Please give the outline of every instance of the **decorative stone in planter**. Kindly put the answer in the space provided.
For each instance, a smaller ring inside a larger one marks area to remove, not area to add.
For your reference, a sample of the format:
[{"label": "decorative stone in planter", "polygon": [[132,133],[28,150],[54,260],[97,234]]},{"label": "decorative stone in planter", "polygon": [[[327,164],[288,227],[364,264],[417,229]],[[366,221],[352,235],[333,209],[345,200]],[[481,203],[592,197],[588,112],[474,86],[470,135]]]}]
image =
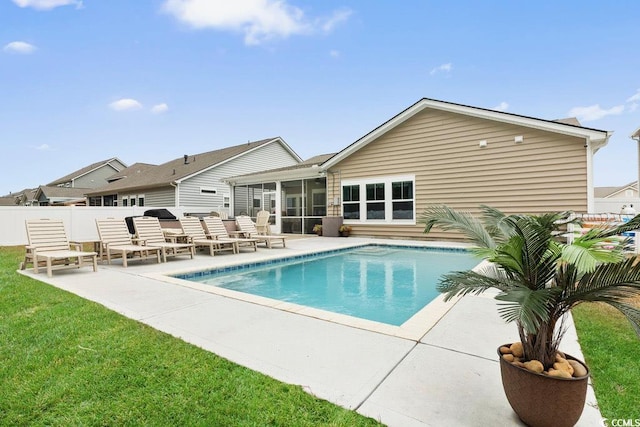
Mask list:
[{"label": "decorative stone in planter", "polygon": [[503,387],[507,398],[513,410],[524,423],[532,427],[570,427],[575,425],[583,412],[586,396],[588,381],[590,373],[586,365],[570,355],[565,355],[567,361],[576,361],[585,370],[582,376],[566,378],[552,376],[544,373],[537,373],[508,361],[501,349],[510,345],[508,344],[498,349]]}]

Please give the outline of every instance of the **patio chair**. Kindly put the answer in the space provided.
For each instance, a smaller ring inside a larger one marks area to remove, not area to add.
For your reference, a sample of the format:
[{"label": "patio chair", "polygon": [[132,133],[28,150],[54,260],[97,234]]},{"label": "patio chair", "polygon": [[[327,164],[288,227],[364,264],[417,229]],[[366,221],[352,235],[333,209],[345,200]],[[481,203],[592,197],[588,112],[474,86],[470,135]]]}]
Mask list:
[{"label": "patio chair", "polygon": [[126,223],[124,219],[109,218],[103,219],[96,218],[96,224],[100,241],[102,252],[106,255],[108,264],[111,264],[111,260],[113,256],[122,258],[123,267],[127,267],[129,253],[133,256],[137,253],[141,259],[148,259],[151,253],[155,253],[158,263],[161,262],[160,254],[163,249],[158,246],[135,245]]},{"label": "patio chair", "polygon": [[88,252],[82,251],[82,245],[78,243],[69,242],[64,226],[63,221],[58,219],[38,219],[25,221],[28,240],[28,244],[26,250],[25,260],[21,266],[22,269],[26,268],[27,263],[32,262],[34,273],[39,273],[39,266],[40,262],[44,262],[48,277],[52,277],[52,269],[75,268],[79,268],[85,266],[84,261],[91,261],[88,265],[92,265],[95,273],[97,270],[97,252]]},{"label": "patio chair", "polygon": [[257,213],[256,218],[255,226],[257,230],[258,234],[265,235],[270,235],[270,226],[269,222],[270,214],[267,210],[262,210]]},{"label": "patio chair", "polygon": [[214,256],[215,252],[232,251],[234,254],[239,252],[236,242],[229,242],[220,240],[210,239],[207,236],[199,218],[195,217],[184,217],[179,219],[183,234],[187,236],[188,242],[194,244],[196,248],[201,247],[209,248],[211,256]]},{"label": "patio chair", "polygon": [[254,239],[240,238],[230,237],[226,228],[221,218],[219,217],[210,216],[203,218],[204,226],[207,235],[216,240],[229,243],[235,243],[237,250],[242,246],[247,246],[252,248],[257,252],[257,244],[258,240]]},{"label": "patio chair", "polygon": [[253,238],[258,240],[258,242],[264,242],[267,248],[272,248],[273,242],[279,242],[283,248],[286,247],[286,237],[281,235],[263,235],[259,234],[254,222],[247,216],[237,216],[236,219],[236,223],[240,231],[245,237],[249,238]]},{"label": "patio chair", "polygon": [[195,252],[193,243],[175,243],[167,242],[157,217],[142,217],[134,217],[133,222],[137,240],[139,244],[160,247],[162,253],[163,261],[166,262],[167,256],[190,255],[192,260]]}]

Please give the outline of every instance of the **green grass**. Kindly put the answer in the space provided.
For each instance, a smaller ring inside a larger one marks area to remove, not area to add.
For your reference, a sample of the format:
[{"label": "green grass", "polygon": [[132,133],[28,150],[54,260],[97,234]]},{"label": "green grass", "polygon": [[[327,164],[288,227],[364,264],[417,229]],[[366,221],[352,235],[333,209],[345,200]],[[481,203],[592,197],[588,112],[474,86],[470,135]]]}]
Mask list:
[{"label": "green grass", "polygon": [[617,311],[603,304],[585,303],[572,310],[582,351],[585,357],[585,361],[591,370],[591,375],[599,406],[603,417],[610,419],[640,420],[640,341],[630,323]]},{"label": "green grass", "polygon": [[38,281],[19,275],[15,271],[23,254],[23,248],[0,248],[0,425],[132,425],[174,426],[179,425],[230,426],[306,425],[349,426],[378,425],[375,421],[307,394],[300,387],[284,384],[115,313],[99,305]]}]

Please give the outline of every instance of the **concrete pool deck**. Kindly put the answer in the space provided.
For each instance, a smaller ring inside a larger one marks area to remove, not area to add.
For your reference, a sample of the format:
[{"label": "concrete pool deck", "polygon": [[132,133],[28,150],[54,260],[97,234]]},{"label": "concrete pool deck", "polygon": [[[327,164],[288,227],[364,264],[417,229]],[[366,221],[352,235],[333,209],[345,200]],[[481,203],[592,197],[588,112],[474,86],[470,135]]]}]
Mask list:
[{"label": "concrete pool deck", "polygon": [[[119,260],[110,265],[100,263],[97,274],[88,269],[55,271],[52,278],[26,270],[23,274],[73,293],[247,367],[288,383],[297,384],[314,395],[378,420],[390,426],[481,425],[522,425],[511,409],[502,390],[496,349],[500,344],[518,340],[516,326],[504,323],[498,316],[492,294],[465,297],[436,311],[435,319],[420,336],[406,336],[396,330],[376,330],[371,324],[318,318],[315,312],[263,305],[179,284],[163,277],[167,274],[264,260],[367,243],[427,245],[426,242],[348,238],[310,238],[288,239],[287,247],[212,256],[200,252],[193,260],[180,256],[160,265],[152,261],[132,262],[124,269]],[[593,390],[590,385],[584,412],[577,426],[602,425]],[[582,359],[573,325],[569,325],[561,349]],[[429,323],[434,315],[427,309],[424,314]]]}]

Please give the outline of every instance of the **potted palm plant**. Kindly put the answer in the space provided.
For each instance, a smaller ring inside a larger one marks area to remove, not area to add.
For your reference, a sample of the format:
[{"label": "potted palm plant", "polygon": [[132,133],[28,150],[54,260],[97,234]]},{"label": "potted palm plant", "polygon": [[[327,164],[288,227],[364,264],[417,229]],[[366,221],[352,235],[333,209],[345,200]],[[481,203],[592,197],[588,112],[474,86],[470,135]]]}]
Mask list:
[{"label": "potted palm plant", "polygon": [[[479,294],[491,288],[497,289],[498,311],[504,320],[516,323],[521,343],[502,343],[498,350],[504,389],[510,404],[522,421],[531,426],[573,426],[583,411],[589,372],[586,364],[558,351],[564,330],[563,321],[573,307],[583,302],[602,302],[611,305],[627,317],[640,336],[640,309],[630,304],[630,298],[640,293],[640,263],[624,254],[630,241],[617,235],[640,228],[640,215],[621,225],[597,227],[566,241],[567,233],[560,230],[576,222],[569,211],[536,215],[507,215],[496,209],[482,205],[480,218],[442,205],[427,207],[421,217],[427,234],[435,227],[462,233],[474,246],[472,251],[485,261],[472,270],[453,272],[442,277],[438,287],[445,295],[445,300],[469,294]],[[553,373],[561,360],[579,369],[576,376],[561,378]]]}]

